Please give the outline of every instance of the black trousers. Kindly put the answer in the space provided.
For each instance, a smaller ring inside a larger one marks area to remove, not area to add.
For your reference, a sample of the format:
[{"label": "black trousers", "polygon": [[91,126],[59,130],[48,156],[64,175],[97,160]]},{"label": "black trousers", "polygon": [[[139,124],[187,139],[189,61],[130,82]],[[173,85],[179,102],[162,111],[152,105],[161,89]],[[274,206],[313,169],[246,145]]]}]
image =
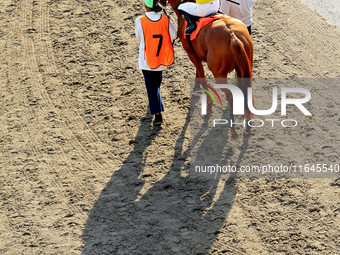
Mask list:
[{"label": "black trousers", "polygon": [[249,33],[251,36],[251,25],[247,27]]},{"label": "black trousers", "polygon": [[150,110],[151,114],[154,114],[159,113],[164,111],[164,107],[161,96],[160,91],[160,87],[162,80],[162,71],[156,71],[142,70],[144,77],[148,95]]}]

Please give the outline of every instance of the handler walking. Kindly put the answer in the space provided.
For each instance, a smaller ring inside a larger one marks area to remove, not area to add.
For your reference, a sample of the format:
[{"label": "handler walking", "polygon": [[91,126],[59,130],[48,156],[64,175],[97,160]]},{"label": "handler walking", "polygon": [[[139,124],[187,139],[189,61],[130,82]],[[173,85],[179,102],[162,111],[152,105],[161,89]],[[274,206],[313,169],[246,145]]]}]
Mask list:
[{"label": "handler walking", "polygon": [[162,10],[158,5],[156,0],[145,0],[145,7],[146,11],[145,15],[136,19],[135,24],[135,30],[136,38],[140,40],[139,55],[139,69],[141,69],[144,77],[148,95],[150,110],[151,114],[155,115],[154,124],[161,124],[163,120],[161,112],[164,112],[164,107],[160,92],[160,87],[162,80],[162,73],[166,68],[166,66],[170,66],[174,61],[174,54],[171,39],[177,39],[177,31],[173,24],[170,20],[168,16],[156,13]]}]

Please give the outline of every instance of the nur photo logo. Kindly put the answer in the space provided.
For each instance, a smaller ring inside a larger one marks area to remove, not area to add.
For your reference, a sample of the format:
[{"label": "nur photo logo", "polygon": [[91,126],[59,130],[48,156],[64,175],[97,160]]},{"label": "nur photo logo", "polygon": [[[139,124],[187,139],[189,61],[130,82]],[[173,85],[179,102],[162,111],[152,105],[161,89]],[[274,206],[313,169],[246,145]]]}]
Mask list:
[{"label": "nur photo logo", "polygon": [[[235,78],[228,79],[204,80],[192,79],[191,88],[198,84],[204,84],[204,89],[200,89],[198,93],[192,90],[190,106],[190,175],[194,177],[223,178],[235,177],[240,178],[247,177],[276,178],[339,178],[338,144],[339,140],[338,131],[340,126],[339,91],[340,78],[254,78],[247,80]],[[241,87],[242,83],[249,85]],[[327,91],[332,91],[331,97]],[[243,135],[237,133],[242,130]],[[248,135],[251,131],[255,135]],[[206,82],[211,86],[205,86]],[[252,129],[248,133],[247,129]],[[327,156],[327,160],[323,159]]]},{"label": "nur photo logo", "polygon": [[[211,89],[220,101],[221,107],[223,105],[219,95],[215,89],[228,89],[232,95],[233,99],[232,103],[233,115],[245,115],[245,106],[248,105],[249,110],[255,115],[264,116],[271,115],[277,110],[278,104],[278,87],[272,87],[272,104],[269,109],[263,110],[255,109],[253,101],[253,88],[251,87],[247,88],[247,95],[244,95],[241,89],[234,85],[226,84],[215,84],[214,88],[211,86],[207,85],[209,89]],[[287,116],[287,105],[293,105],[306,116],[310,116],[312,115],[303,104],[307,103],[311,98],[311,92],[304,88],[297,88],[281,87],[281,116]],[[267,121],[273,128],[275,122],[280,121],[279,119],[265,119],[265,121],[261,119],[256,119],[244,120],[240,123],[236,123],[232,117],[230,120],[224,119],[213,119],[213,126],[228,124],[232,127],[237,124],[249,127],[262,127]],[[206,93],[201,94],[201,115],[207,115],[207,94],[211,97],[216,107],[217,106],[216,101],[212,94],[205,89],[199,88]],[[281,121],[281,125],[284,127],[293,127],[297,126],[297,121],[293,119],[286,119]],[[301,94],[305,96],[302,98],[288,98],[288,94]]]}]

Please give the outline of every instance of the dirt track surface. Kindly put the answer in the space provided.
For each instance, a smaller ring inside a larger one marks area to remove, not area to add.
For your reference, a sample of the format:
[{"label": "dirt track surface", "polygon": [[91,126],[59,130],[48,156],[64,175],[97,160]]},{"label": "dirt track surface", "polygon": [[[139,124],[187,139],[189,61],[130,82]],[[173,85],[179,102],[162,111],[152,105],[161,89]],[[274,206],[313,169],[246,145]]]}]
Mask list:
[{"label": "dirt track surface", "polygon": [[[138,42],[134,36],[134,19],[144,13],[142,1],[92,1],[2,0],[0,4],[0,93],[1,98],[0,247],[0,254],[299,254],[337,254],[340,250],[340,181],[332,179],[262,179],[198,180],[188,177],[189,147],[189,78],[194,77],[194,70],[179,42],[175,44],[176,64],[165,72],[162,93],[165,106],[165,123],[161,128],[153,127],[152,118],[147,112],[147,99],[142,76],[137,64]],[[265,78],[274,77],[340,77],[340,30],[329,24],[320,16],[296,0],[269,1],[256,0],[254,10],[253,37],[255,54],[253,76]],[[306,121],[296,133],[283,132],[277,139],[270,131],[256,132],[247,139],[243,137],[237,142],[229,144],[231,152],[245,164],[269,161],[328,163],[340,163],[340,145],[339,86],[312,89],[315,101],[310,105],[315,126]]]}]

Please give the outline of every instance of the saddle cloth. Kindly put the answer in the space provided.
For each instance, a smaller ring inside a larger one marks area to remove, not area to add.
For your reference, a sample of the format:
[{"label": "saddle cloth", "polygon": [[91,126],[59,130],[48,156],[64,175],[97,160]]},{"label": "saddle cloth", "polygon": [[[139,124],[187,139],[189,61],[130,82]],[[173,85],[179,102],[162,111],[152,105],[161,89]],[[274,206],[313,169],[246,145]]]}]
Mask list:
[{"label": "saddle cloth", "polygon": [[[195,31],[190,35],[190,39],[191,41],[195,39],[198,35],[201,29],[206,25],[216,20],[227,17],[225,14],[214,14],[214,15],[206,17],[203,17],[199,19],[196,23],[197,27]],[[187,26],[187,22],[185,20],[185,25],[184,32]],[[184,38],[187,39],[187,37],[188,36],[184,35]]]}]

